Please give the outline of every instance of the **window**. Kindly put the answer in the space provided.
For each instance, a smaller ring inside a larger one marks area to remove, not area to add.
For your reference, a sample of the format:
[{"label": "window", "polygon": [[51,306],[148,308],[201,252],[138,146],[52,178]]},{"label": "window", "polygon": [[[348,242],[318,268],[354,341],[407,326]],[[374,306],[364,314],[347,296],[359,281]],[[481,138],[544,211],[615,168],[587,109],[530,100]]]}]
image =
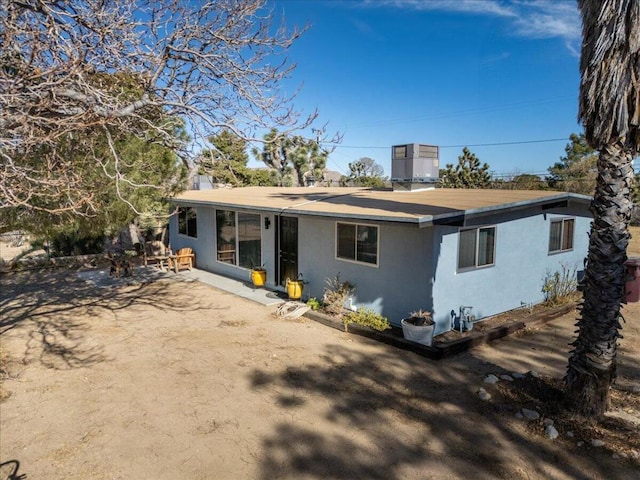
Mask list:
[{"label": "window", "polygon": [[564,219],[551,220],[549,243],[549,253],[555,253],[573,250],[573,243],[575,219],[571,218],[566,218]]},{"label": "window", "polygon": [[358,262],[377,265],[378,253],[378,227],[376,226],[344,223],[337,223],[336,228],[337,232],[336,251],[337,258]]},{"label": "window", "polygon": [[260,215],[244,213],[238,212],[237,217],[238,258],[238,266],[246,268],[251,268],[261,266],[261,228]]},{"label": "window", "polygon": [[460,230],[459,235],[458,264],[459,270],[476,268],[490,266],[495,263],[495,241],[496,227],[483,227]]},{"label": "window", "polygon": [[196,238],[197,236],[197,217],[195,208],[187,207],[186,208],[180,207],[178,210],[178,233],[181,234]]},{"label": "window", "polygon": [[226,210],[216,210],[216,221],[217,261],[246,268],[250,268],[261,265],[261,220],[260,215]]}]

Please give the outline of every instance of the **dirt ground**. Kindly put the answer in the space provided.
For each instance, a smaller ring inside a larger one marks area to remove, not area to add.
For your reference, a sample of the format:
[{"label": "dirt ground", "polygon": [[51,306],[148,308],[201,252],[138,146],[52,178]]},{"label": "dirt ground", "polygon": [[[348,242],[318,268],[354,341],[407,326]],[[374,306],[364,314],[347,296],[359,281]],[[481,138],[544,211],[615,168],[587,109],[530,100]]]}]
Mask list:
[{"label": "dirt ground", "polygon": [[[640,479],[640,352],[640,303],[627,305],[619,351],[619,378],[614,394],[614,414],[601,424],[575,423],[549,407],[558,392],[551,388],[564,374],[576,317],[574,312],[546,324],[438,362],[361,337],[345,333],[306,319],[287,320],[272,315],[276,308],[258,305],[197,282],[163,279],[147,283],[121,281],[101,289],[72,271],[53,271],[0,275],[0,343],[6,395],[0,406],[0,478],[55,479],[399,479]],[[515,382],[483,383],[487,374],[525,374],[536,371]],[[542,418],[529,421],[517,417],[522,406],[540,411]],[[552,419],[561,436],[553,441],[545,436],[545,420]],[[492,395],[487,402],[478,397],[480,387]],[[593,446],[592,440],[603,440],[604,446]]]}]

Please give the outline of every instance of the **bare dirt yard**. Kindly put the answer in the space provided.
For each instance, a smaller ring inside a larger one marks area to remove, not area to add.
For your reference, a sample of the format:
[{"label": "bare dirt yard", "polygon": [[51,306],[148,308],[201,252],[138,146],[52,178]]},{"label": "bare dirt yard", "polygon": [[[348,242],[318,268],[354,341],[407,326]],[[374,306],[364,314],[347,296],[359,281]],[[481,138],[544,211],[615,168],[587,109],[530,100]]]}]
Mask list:
[{"label": "bare dirt yard", "polygon": [[[276,308],[258,305],[200,283],[181,281],[177,277],[142,283],[118,281],[104,288],[87,281],[74,270],[58,270],[0,275],[0,340],[4,398],[0,404],[0,478],[53,479],[440,479],[640,479],[640,304],[626,305],[619,355],[619,379],[613,393],[613,414],[600,424],[569,417],[554,407],[562,400],[558,384],[564,374],[577,314],[573,312],[548,323],[437,362],[369,339],[338,331],[305,318],[288,320],[272,315]],[[483,382],[488,374],[513,376],[525,376],[492,384]],[[520,418],[522,407],[541,413],[539,419]],[[551,419],[560,437],[549,439],[544,430]],[[481,387],[492,397],[485,401],[477,394]]]}]

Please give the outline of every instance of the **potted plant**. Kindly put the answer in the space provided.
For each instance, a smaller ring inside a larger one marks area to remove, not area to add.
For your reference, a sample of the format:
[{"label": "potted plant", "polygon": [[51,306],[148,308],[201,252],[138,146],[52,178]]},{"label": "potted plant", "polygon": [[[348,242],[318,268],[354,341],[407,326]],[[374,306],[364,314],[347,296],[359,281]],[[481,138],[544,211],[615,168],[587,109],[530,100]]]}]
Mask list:
[{"label": "potted plant", "polygon": [[428,346],[432,345],[435,323],[432,317],[432,312],[424,311],[421,309],[410,313],[409,317],[401,320],[401,324],[404,338],[408,340]]},{"label": "potted plant", "polygon": [[255,287],[261,287],[265,285],[266,279],[266,270],[263,266],[252,267],[251,274],[251,278],[252,282]]},{"label": "potted plant", "polygon": [[299,274],[297,279],[291,280],[288,277],[286,280],[286,285],[285,285],[288,296],[290,300],[299,300],[302,296],[303,289],[304,287],[304,283],[302,279],[302,274]]}]

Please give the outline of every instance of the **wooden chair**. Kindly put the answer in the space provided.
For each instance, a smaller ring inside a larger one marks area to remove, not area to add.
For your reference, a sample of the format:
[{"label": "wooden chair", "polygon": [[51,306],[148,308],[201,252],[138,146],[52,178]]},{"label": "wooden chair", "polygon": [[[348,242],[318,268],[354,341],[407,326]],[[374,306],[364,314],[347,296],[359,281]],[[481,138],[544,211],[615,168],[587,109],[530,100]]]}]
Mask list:
[{"label": "wooden chair", "polygon": [[217,253],[217,260],[226,263],[235,264],[235,250],[232,244],[223,244],[220,249]]},{"label": "wooden chair", "polygon": [[170,261],[176,273],[180,270],[185,269],[191,270],[194,266],[195,260],[195,254],[191,248],[186,247],[177,251],[176,254],[170,257]]}]

